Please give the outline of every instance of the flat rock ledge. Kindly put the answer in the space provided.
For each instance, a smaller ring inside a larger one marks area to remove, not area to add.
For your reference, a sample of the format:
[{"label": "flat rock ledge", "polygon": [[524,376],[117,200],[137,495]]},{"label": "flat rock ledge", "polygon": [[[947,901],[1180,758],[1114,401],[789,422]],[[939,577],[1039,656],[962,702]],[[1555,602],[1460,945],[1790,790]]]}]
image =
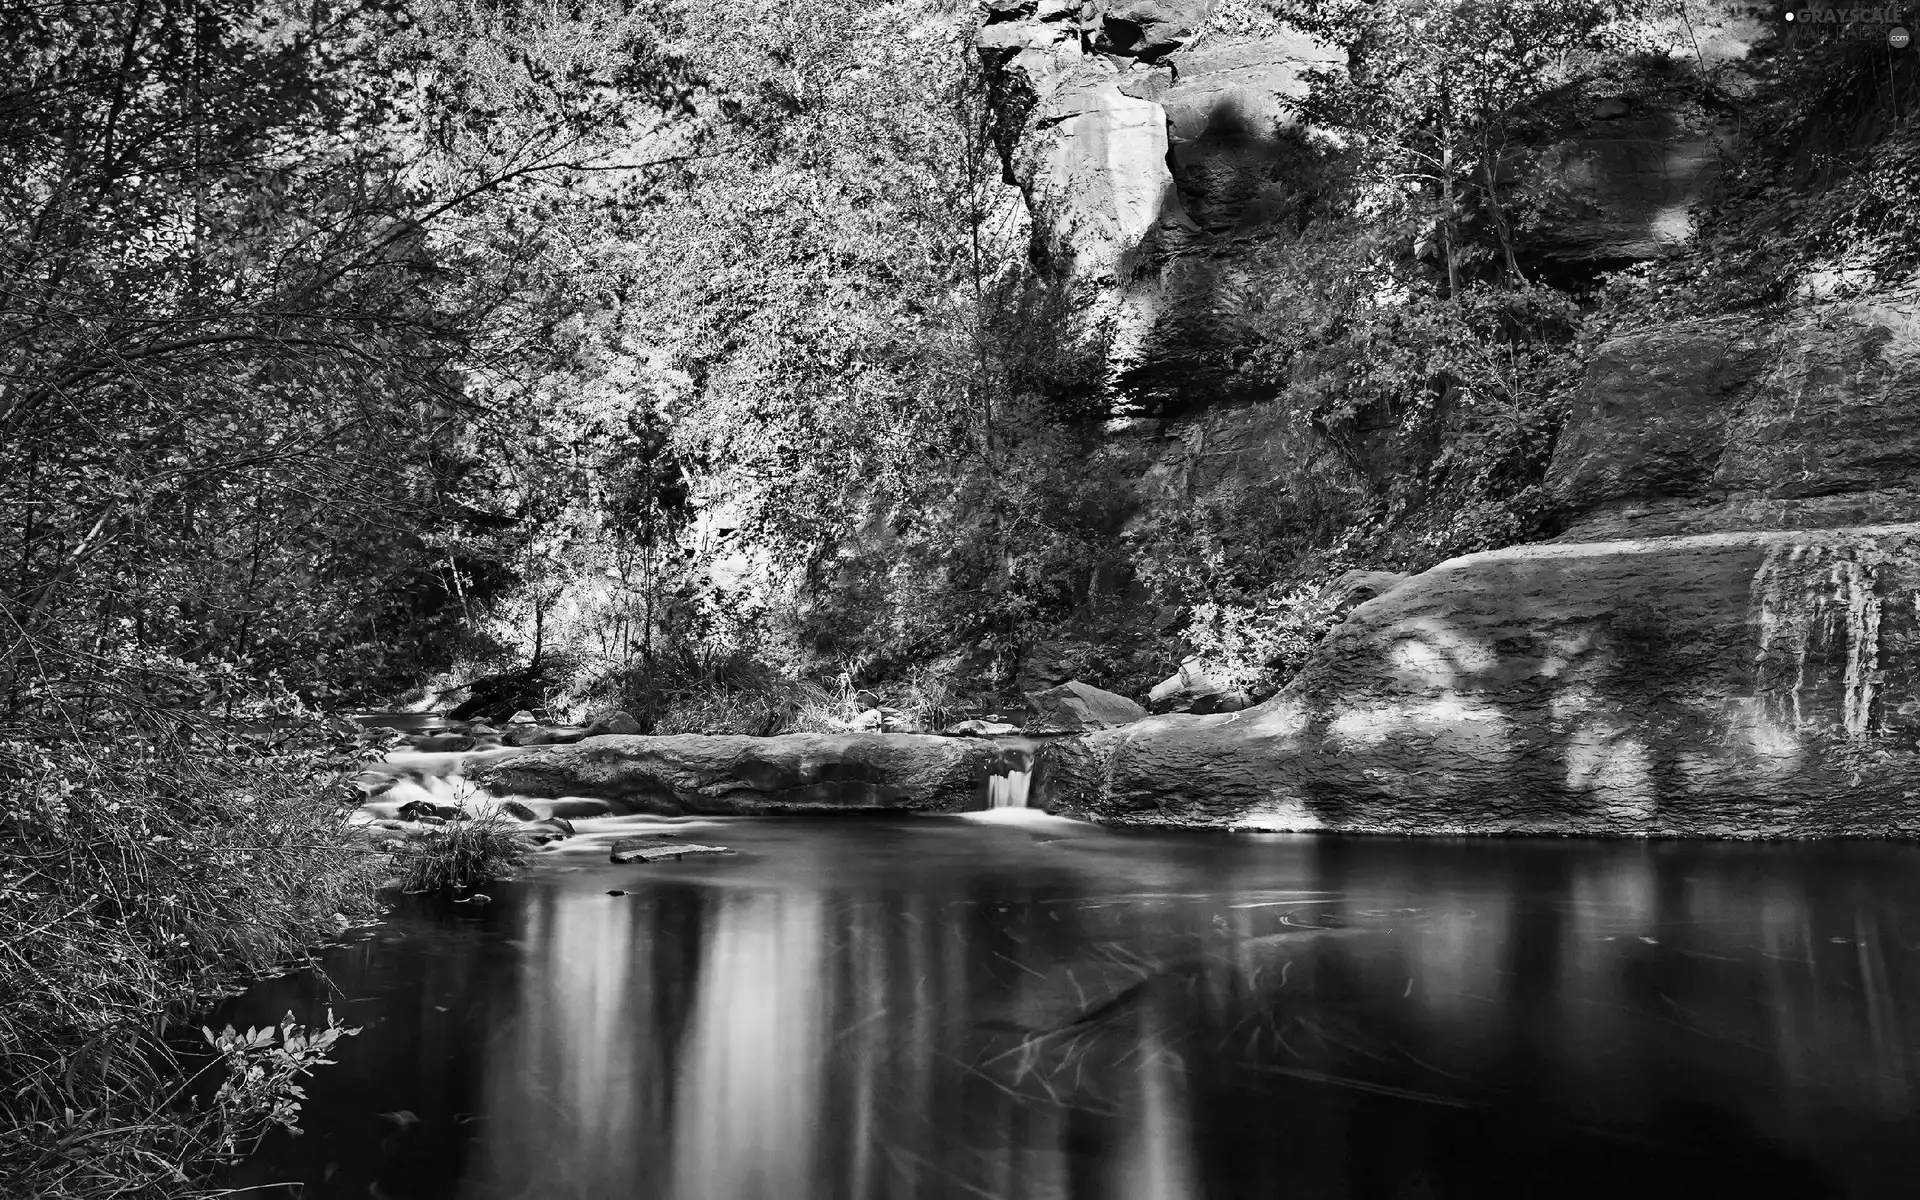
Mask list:
[{"label": "flat rock ledge", "polygon": [[736,735],[599,735],[571,745],[530,748],[514,756],[476,763],[471,781],[497,794],[542,797],[599,797],[631,811],[666,814],[731,815],[799,814],[849,811],[947,813],[985,808],[988,780],[1016,766],[1009,751],[981,739],[902,734],[791,734],[768,737]]},{"label": "flat rock ledge", "polygon": [[1254,709],[1214,716],[1165,716],[1056,741],[1039,751],[1033,792],[1046,810],[1112,825],[1370,833],[1770,838],[1920,836],[1920,524],[1529,545],[1453,559],[1360,606],[1331,633],[1289,688]]}]

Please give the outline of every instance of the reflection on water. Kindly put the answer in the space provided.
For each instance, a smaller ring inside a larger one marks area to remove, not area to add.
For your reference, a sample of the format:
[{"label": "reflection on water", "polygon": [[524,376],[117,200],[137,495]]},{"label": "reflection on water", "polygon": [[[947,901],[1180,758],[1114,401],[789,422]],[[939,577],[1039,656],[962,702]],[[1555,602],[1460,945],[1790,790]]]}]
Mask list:
[{"label": "reflection on water", "polygon": [[[739,857],[624,867],[558,856],[484,909],[415,910],[327,962],[342,1017],[366,1028],[312,1084],[304,1137],[274,1139],[229,1181],[237,1187],[300,1179],[308,1196],[711,1200],[876,1200],[893,1197],[1173,1200],[1225,1197],[1920,1196],[1914,1080],[1920,1017],[1920,849],[1898,844],[1765,845],[1138,836],[1064,825],[925,819],[913,822],[740,821],[701,834],[741,849]],[[317,1015],[329,994],[315,978],[263,982],[221,1020]]]}]

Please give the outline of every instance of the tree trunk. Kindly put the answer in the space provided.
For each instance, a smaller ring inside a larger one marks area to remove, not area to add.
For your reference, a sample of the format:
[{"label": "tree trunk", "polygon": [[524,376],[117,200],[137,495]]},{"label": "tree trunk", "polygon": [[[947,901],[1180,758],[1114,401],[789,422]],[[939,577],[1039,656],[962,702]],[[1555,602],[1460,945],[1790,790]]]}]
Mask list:
[{"label": "tree trunk", "polygon": [[1530,283],[1519,268],[1514,250],[1511,230],[1497,193],[1495,161],[1483,125],[1482,144],[1482,154],[1486,180],[1486,193],[1490,213],[1500,240],[1508,271],[1512,279],[1517,280],[1523,288]]},{"label": "tree trunk", "polygon": [[1443,242],[1448,278],[1448,298],[1456,297],[1460,290],[1457,255],[1455,170],[1453,160],[1453,128],[1450,91],[1442,90],[1442,128],[1441,163],[1443,208],[1442,221]]}]

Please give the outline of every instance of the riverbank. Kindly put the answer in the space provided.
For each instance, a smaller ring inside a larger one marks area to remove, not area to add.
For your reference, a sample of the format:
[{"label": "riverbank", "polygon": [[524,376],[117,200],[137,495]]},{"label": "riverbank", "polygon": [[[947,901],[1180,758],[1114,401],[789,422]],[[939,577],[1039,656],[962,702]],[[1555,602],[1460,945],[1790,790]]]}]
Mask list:
[{"label": "riverbank", "polygon": [[[324,1011],[291,1015],[317,1032],[282,1027],[249,1044],[216,1047],[209,1071],[192,1072],[162,1040],[162,1032],[247,980],[296,960],[379,912],[376,891],[387,871],[385,856],[368,853],[347,823],[355,797],[342,781],[357,767],[367,742],[341,722],[242,733],[201,726],[162,740],[125,735],[74,740],[71,731],[19,727],[0,731],[0,788],[8,797],[0,836],[0,921],[8,931],[0,957],[0,1173],[11,1196],[182,1198],[222,1160],[297,1113],[296,1079],[331,1043]],[[229,1087],[211,1076],[224,1063]]]}]

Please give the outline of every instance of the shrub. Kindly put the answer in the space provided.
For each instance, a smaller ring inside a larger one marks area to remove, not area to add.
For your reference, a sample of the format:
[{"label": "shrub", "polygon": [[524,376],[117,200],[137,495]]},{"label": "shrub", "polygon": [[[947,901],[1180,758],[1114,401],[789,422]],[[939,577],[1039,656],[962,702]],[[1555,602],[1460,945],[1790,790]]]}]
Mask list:
[{"label": "shrub", "polygon": [[1209,675],[1260,699],[1277,692],[1301,667],[1333,622],[1334,608],[1314,587],[1303,587],[1285,594],[1244,605],[1205,603],[1194,606],[1184,636],[1194,656],[1207,664]]}]

